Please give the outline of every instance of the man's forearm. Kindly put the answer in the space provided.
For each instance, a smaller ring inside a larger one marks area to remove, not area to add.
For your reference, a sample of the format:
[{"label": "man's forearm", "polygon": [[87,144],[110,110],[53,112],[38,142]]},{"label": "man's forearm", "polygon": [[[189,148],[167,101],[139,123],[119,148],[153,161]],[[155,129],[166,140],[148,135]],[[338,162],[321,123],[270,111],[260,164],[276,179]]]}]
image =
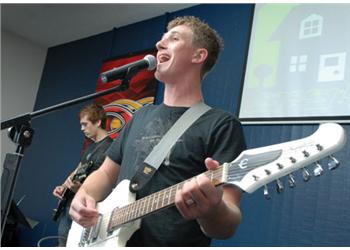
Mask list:
[{"label": "man's forearm", "polygon": [[86,179],[81,187],[88,194],[93,197],[96,201],[100,201],[106,198],[107,195],[109,194],[113,187],[113,185],[111,182],[111,180],[104,171],[98,170],[96,170]]},{"label": "man's forearm", "polygon": [[219,205],[218,209],[206,217],[197,219],[197,220],[200,225],[202,230],[208,237],[220,239],[225,239],[231,237],[240,223],[241,218],[241,214],[240,210],[237,206],[233,205],[229,206],[223,201]]}]

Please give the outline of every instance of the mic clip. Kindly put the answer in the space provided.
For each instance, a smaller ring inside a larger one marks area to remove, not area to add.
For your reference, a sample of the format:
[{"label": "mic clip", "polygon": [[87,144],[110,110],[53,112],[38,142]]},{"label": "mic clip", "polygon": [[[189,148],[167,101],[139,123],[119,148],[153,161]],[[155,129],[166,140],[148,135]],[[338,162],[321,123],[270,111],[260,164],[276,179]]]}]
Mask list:
[{"label": "mic clip", "polygon": [[120,91],[124,91],[128,89],[129,88],[129,84],[132,77],[138,73],[138,68],[135,66],[129,67],[125,75],[121,80],[121,84],[119,86]]}]

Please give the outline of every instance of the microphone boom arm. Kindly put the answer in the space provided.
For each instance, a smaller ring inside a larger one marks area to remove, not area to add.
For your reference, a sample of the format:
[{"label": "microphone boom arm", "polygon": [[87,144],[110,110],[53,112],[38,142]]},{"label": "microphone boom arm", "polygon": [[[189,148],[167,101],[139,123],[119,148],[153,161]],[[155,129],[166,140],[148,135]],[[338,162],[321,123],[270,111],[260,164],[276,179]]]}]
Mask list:
[{"label": "microphone boom arm", "polygon": [[128,89],[130,79],[138,72],[136,68],[130,66],[125,76],[121,81],[121,84],[106,90],[96,93],[91,94],[58,104],[39,110],[20,115],[1,122],[1,130],[9,128],[8,136],[17,145],[16,152],[11,154],[7,152],[3,165],[3,169],[1,177],[1,233],[0,238],[2,238],[4,231],[15,187],[19,171],[21,161],[24,156],[24,148],[30,146],[34,133],[34,129],[31,128],[31,121],[32,119],[64,108],[79,103],[112,93],[113,92],[122,92]]}]

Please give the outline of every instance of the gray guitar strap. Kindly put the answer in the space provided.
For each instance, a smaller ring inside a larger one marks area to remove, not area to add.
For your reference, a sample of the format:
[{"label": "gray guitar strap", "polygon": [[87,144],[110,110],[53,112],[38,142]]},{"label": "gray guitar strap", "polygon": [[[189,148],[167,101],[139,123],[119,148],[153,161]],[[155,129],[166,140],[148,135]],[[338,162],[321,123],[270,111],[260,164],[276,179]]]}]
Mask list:
[{"label": "gray guitar strap", "polygon": [[135,192],[141,189],[151,178],[155,172],[159,167],[173,146],[176,142],[181,136],[194,122],[211,108],[203,102],[199,102],[186,111],[174,124],[153,149],[144,161],[134,176],[131,180],[129,188],[131,192]]}]

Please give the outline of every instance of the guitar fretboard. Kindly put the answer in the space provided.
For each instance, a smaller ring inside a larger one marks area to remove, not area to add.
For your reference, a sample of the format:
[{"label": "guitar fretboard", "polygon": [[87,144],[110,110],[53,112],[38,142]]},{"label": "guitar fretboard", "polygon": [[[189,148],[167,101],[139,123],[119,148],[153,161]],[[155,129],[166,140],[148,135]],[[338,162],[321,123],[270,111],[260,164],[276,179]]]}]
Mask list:
[{"label": "guitar fretboard", "polygon": [[[125,206],[119,208],[115,208],[112,212],[111,217],[109,223],[108,230],[111,230],[119,226],[138,219],[157,211],[174,205],[175,201],[175,196],[176,192],[182,188],[187,180],[180,183],[174,185],[145,197],[138,200]],[[204,173],[211,181],[215,186],[222,184],[223,167],[221,166],[214,170],[209,170]]]}]

